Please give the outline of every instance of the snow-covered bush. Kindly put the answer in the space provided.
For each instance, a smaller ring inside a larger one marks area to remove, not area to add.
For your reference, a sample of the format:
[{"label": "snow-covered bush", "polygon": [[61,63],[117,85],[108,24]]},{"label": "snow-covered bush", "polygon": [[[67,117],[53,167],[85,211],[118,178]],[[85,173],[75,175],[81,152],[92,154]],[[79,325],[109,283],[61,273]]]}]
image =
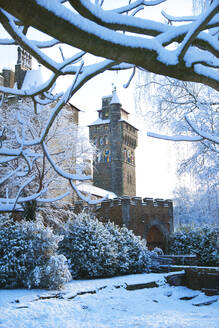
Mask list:
[{"label": "snow-covered bush", "polygon": [[101,277],[111,276],[128,273],[144,272],[148,271],[150,263],[150,254],[146,247],[146,243],[139,238],[135,236],[132,232],[125,228],[120,228],[111,223],[103,223],[85,213],[81,213],[72,220],[67,223],[65,229],[65,237],[60,243],[60,253],[64,254],[68,260],[71,273],[74,278]]},{"label": "snow-covered bush", "polygon": [[109,221],[106,225],[106,227],[112,236],[113,238],[113,242],[116,247],[117,255],[117,274],[138,273],[148,271],[151,263],[150,254],[146,246],[146,241],[137,236],[130,230],[125,227],[120,228]]},{"label": "snow-covered bush", "polygon": [[202,265],[214,265],[217,259],[218,250],[217,249],[217,233],[214,226],[208,225],[204,225],[199,227],[195,226],[188,226],[185,225],[180,227],[180,230],[171,235],[169,243],[169,252],[178,255],[189,254],[193,254],[197,256],[198,263]]},{"label": "snow-covered bush", "polygon": [[65,255],[68,260],[71,273],[74,278],[94,277],[111,276],[114,274],[114,267],[116,263],[115,250],[110,233],[107,230],[103,224],[96,219],[90,219],[88,215],[84,213],[80,214],[74,219],[69,220],[65,227],[65,235],[63,241],[60,242],[60,253]]},{"label": "snow-covered bush", "polygon": [[36,287],[41,288],[59,288],[64,283],[70,280],[71,276],[66,262],[66,258],[62,255],[57,254],[58,245],[62,237],[55,235],[50,228],[46,227],[40,222],[26,222],[28,221],[14,222],[8,221],[0,224],[0,288],[8,288],[25,287],[32,288]]}]

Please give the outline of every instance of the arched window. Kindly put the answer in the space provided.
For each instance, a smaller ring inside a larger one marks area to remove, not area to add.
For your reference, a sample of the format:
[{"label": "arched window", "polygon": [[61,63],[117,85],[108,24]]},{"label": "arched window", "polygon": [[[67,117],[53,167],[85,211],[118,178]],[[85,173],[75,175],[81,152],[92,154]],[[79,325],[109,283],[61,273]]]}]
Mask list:
[{"label": "arched window", "polygon": [[107,145],[109,144],[109,139],[107,135],[105,135],[104,138],[104,144]]},{"label": "arched window", "polygon": [[93,139],[94,145],[97,146],[99,145],[98,138],[99,137],[94,136]]},{"label": "arched window", "polygon": [[123,160],[126,161],[127,161],[127,153],[126,148],[124,148],[123,153]]},{"label": "arched window", "polygon": [[102,146],[104,145],[104,138],[101,136],[99,139],[99,145]]}]

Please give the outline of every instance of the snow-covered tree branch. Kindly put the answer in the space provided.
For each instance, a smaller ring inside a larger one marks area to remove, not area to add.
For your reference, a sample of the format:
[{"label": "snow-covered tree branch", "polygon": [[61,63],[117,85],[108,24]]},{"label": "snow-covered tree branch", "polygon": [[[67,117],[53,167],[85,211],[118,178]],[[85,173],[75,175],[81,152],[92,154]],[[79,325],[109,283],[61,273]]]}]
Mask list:
[{"label": "snow-covered tree branch", "polygon": [[[59,200],[67,196],[71,193],[71,189],[65,184],[65,180],[69,180],[74,184],[77,191],[76,182],[90,179],[92,178],[84,173],[88,170],[89,161],[95,153],[95,149],[88,141],[81,128],[80,128],[72,122],[68,126],[68,121],[72,119],[71,114],[67,109],[64,109],[61,117],[59,115],[51,128],[44,141],[51,152],[44,152],[44,144],[31,142],[37,140],[45,128],[49,114],[52,110],[49,105],[37,107],[38,111],[35,115],[32,101],[29,99],[9,104],[5,103],[1,109],[1,127],[0,170],[0,211],[7,211],[20,210],[25,203],[33,201],[40,203],[55,201]],[[48,165],[52,159],[52,166]],[[28,147],[24,144],[27,143]]]},{"label": "snow-covered tree branch", "polygon": [[[219,65],[218,60],[218,39],[211,31],[219,26],[218,17],[219,4],[217,0],[213,1],[204,12],[196,17],[190,18],[190,22],[186,22],[179,26],[175,26],[129,15],[130,11],[139,7],[150,5],[157,5],[164,1],[135,1],[122,8],[116,8],[112,10],[106,10],[97,3],[83,0],[77,1],[69,1],[21,0],[14,1],[0,0],[0,19],[2,24],[14,41],[2,40],[2,44],[8,44],[12,42],[18,43],[43,64],[57,74],[63,74],[63,68],[45,55],[41,53],[40,47],[50,46],[60,42],[94,55],[112,60],[118,63],[128,63],[154,73],[168,76],[187,81],[200,82],[219,90],[217,70]],[[43,44],[29,39],[26,35],[26,26],[34,28],[49,35],[52,40]]]}]

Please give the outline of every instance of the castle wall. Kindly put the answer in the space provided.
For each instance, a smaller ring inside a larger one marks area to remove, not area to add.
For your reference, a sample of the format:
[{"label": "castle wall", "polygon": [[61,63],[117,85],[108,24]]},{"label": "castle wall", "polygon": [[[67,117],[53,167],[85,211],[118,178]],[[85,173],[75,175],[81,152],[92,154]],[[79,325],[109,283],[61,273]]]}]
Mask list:
[{"label": "castle wall", "polygon": [[[99,220],[103,222],[111,221],[120,227],[125,226],[134,232],[134,234],[148,240],[148,247],[152,249],[157,246],[163,248],[165,251],[165,243],[170,233],[173,232],[173,205],[171,200],[146,198],[134,197],[124,196],[122,197],[104,201],[92,209]],[[76,206],[76,212],[80,212],[80,208]]]}]

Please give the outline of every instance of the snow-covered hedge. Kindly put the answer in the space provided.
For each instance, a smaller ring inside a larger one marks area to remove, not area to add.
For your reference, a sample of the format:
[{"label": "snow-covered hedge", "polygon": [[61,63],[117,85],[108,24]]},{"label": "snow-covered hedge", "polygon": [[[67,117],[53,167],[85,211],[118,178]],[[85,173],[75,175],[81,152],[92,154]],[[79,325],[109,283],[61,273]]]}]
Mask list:
[{"label": "snow-covered hedge", "polygon": [[59,288],[64,283],[70,280],[71,276],[67,264],[66,258],[62,255],[57,254],[58,245],[62,237],[55,235],[50,228],[46,227],[40,222],[29,222],[25,221],[19,222],[13,222],[9,221],[0,223],[0,288],[10,288],[23,287],[32,288],[36,287],[41,288]]},{"label": "snow-covered hedge", "polygon": [[180,227],[180,230],[171,235],[170,239],[169,248],[170,253],[178,255],[193,254],[197,256],[198,263],[201,265],[215,265],[218,253],[217,246],[217,233],[214,226],[208,225],[199,226],[201,227],[185,225]]},{"label": "snow-covered hedge", "polygon": [[94,218],[90,218],[88,214],[82,213],[71,220],[65,225],[65,237],[60,243],[60,253],[65,255],[68,260],[71,273],[74,278],[83,278],[106,277],[122,274],[141,272],[145,272],[149,270],[150,262],[150,253],[147,249],[145,241],[135,236],[132,232],[125,228],[120,228],[111,223],[103,223]]}]

